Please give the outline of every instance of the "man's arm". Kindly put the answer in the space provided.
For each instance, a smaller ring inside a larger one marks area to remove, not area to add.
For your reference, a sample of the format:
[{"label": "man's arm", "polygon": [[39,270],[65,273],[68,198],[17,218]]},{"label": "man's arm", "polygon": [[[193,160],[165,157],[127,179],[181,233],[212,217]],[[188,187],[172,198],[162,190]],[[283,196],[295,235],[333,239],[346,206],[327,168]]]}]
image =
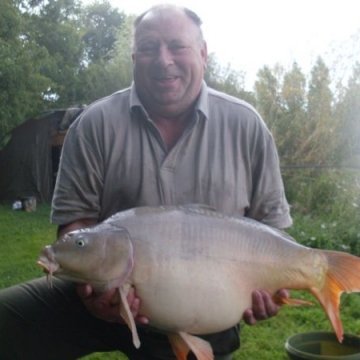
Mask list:
[{"label": "man's arm", "polygon": [[59,238],[71,231],[77,230],[82,228],[89,227],[96,225],[98,222],[94,219],[81,219],[65,225],[59,225],[57,231],[57,237]]}]

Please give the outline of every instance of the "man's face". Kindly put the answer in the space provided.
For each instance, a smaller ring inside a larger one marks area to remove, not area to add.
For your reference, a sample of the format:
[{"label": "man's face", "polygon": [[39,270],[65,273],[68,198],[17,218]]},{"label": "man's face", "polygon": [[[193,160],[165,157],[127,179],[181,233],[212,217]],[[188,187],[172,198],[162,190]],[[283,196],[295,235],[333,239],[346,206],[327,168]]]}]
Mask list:
[{"label": "man's face", "polygon": [[132,55],[135,86],[140,98],[148,110],[153,111],[161,115],[178,115],[185,111],[193,104],[200,92],[207,58],[207,51],[205,42],[201,40],[199,30],[195,24],[182,11],[171,9],[165,9],[155,12],[151,12],[144,17],[138,26],[135,36],[135,49]]}]

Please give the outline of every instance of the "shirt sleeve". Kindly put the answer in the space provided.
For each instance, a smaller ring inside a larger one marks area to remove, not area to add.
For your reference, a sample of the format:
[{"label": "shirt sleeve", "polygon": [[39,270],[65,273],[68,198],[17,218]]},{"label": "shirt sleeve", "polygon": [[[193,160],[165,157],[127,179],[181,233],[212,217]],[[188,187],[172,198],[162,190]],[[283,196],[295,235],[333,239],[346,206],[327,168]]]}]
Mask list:
[{"label": "shirt sleeve", "polygon": [[101,193],[103,186],[103,162],[101,158],[101,145],[99,142],[98,129],[90,122],[86,121],[86,116],[84,113],[70,128],[66,136],[60,160],[59,169],[53,197],[51,215],[51,222],[57,224],[67,224],[76,220],[87,218],[95,219],[99,218],[101,198]]},{"label": "shirt sleeve", "polygon": [[264,123],[260,128],[261,130],[257,135],[254,145],[252,167],[252,174],[253,184],[251,198],[251,204],[245,216],[247,216],[273,227],[283,229],[292,225],[292,219],[290,215],[290,208],[285,195],[284,186],[280,170],[279,158],[274,140]]}]

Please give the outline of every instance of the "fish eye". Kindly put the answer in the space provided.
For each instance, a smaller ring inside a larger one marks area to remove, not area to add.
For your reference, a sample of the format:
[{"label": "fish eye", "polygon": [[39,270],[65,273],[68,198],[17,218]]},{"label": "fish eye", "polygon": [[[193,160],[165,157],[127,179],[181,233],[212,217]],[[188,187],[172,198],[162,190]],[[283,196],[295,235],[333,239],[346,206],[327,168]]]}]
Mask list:
[{"label": "fish eye", "polygon": [[75,242],[76,246],[80,248],[84,247],[86,244],[86,240],[82,237],[80,237],[76,239]]}]

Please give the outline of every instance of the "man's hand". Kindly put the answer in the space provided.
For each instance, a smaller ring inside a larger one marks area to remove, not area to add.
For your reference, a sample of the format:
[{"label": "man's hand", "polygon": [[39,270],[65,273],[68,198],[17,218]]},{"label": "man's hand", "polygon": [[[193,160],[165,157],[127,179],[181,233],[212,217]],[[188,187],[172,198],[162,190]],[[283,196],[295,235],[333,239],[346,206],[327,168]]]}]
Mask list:
[{"label": "man's hand", "polygon": [[[256,324],[260,320],[264,320],[277,314],[281,306],[274,302],[270,294],[266,292],[261,290],[257,290],[252,293],[252,308],[245,310],[243,315],[243,319],[248,325],[252,325]],[[281,289],[275,294],[278,296],[288,298],[290,293],[285,289]]]},{"label": "man's hand", "polygon": [[[101,294],[96,294],[90,284],[79,284],[77,287],[77,293],[89,312],[96,317],[109,322],[117,322],[123,324],[125,323],[120,315],[119,300],[117,289],[113,289]],[[141,324],[147,324],[149,319],[138,314],[140,307],[140,299],[136,296],[134,288],[132,287],[129,292],[127,299],[129,306],[136,323]]]}]

